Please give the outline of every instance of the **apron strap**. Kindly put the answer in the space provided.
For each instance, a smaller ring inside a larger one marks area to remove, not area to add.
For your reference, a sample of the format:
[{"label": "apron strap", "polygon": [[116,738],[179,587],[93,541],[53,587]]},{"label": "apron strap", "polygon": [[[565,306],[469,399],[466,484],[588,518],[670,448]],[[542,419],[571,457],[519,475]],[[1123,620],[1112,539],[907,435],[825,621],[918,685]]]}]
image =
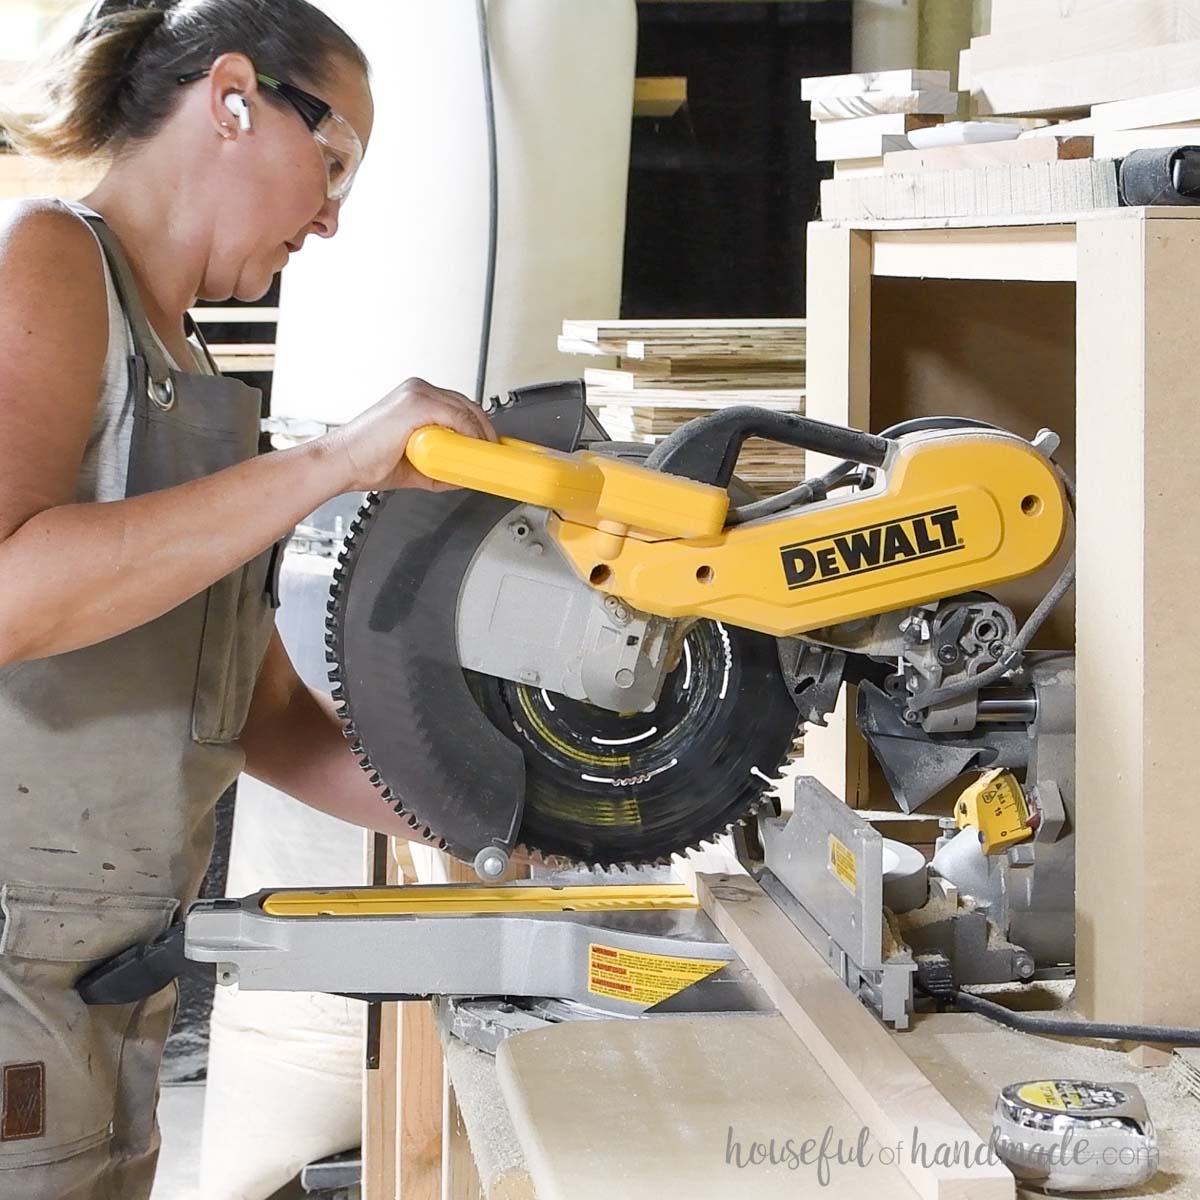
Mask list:
[{"label": "apron strap", "polygon": [[99,241],[111,271],[117,291],[133,334],[135,352],[146,363],[149,395],[155,405],[164,410],[174,406],[174,384],[169,362],[153,332],[142,302],[132,270],[115,234],[100,215],[81,203],[62,200],[63,205],[89,224]]},{"label": "apron strap", "polygon": [[210,351],[208,344],[199,326],[189,311],[185,316],[185,332],[189,338],[194,338],[202,351],[213,375],[220,376],[222,373]]}]

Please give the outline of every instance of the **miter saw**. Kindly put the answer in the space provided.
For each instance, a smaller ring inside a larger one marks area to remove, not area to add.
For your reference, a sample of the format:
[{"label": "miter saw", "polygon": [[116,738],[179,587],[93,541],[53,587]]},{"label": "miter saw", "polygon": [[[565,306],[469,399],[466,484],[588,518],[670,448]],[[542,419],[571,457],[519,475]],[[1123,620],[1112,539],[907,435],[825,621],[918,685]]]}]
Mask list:
[{"label": "miter saw", "polygon": [[[911,1009],[914,973],[928,985],[992,982],[1069,969],[1073,951],[1073,658],[1029,649],[1032,638],[1074,579],[1072,561],[1024,623],[985,589],[1038,572],[1056,559],[1068,528],[1072,486],[1052,460],[1058,440],[1047,431],[1032,440],[964,418],[923,418],[875,435],[759,408],[732,407],[687,423],[657,446],[612,442],[589,412],[581,382],[522,389],[491,408],[499,445],[431,427],[414,434],[407,453],[419,471],[462,490],[371,495],[353,524],[335,574],[326,630],[333,686],[356,756],[416,838],[474,865],[482,884],[468,895],[399,889],[279,893],[199,905],[188,918],[188,957],[215,963],[223,982],[379,995],[542,996],[627,1013],[648,1011],[705,980],[741,984],[730,949],[685,898],[656,891],[672,855],[738,829],[743,860],[854,990],[901,1027]],[[848,683],[857,689],[857,720],[901,809],[908,814],[950,789],[960,791],[931,865],[881,838],[872,825],[811,779],[798,781],[795,813],[783,820],[771,791],[804,723],[823,725]],[[770,439],[833,459],[830,470],[763,501],[734,477],[739,451],[749,437]],[[629,874],[621,886],[656,880],[645,896],[534,895],[538,885],[584,867]],[[638,999],[596,986],[612,953],[647,984]],[[489,889],[520,846],[540,865],[540,881]]]}]

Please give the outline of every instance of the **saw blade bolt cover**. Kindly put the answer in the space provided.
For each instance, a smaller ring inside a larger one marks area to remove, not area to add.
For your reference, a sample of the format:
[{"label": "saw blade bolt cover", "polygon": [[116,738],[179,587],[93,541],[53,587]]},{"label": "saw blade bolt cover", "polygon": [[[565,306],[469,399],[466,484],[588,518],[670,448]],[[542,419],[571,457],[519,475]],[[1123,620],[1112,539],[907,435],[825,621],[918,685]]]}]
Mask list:
[{"label": "saw blade bolt cover", "polygon": [[478,877],[485,882],[498,880],[505,872],[509,863],[509,856],[501,847],[486,847],[479,852],[474,861],[474,868]]}]

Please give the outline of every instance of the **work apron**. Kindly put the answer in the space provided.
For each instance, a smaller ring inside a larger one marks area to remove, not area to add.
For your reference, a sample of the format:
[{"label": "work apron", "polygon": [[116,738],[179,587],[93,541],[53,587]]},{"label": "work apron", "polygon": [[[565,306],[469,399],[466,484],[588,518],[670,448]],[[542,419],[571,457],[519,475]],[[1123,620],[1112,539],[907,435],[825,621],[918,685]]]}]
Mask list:
[{"label": "work apron", "polygon": [[[87,1008],[73,987],[88,970],[129,946],[155,938],[195,898],[211,855],[214,805],[245,764],[238,742],[274,622],[276,547],[151,623],[90,648],[0,669],[0,1196],[7,1200],[143,1200],[150,1192],[159,1143],[155,1118],[159,1067],[176,1000],[174,985],[138,1005]],[[91,210],[71,205],[99,237],[130,329],[130,386],[122,419],[131,421],[125,495],[131,497],[187,483],[253,457],[258,447],[261,394],[236,380],[175,370],[150,327],[127,261],[112,231]],[[55,420],[49,397],[45,420]]]}]

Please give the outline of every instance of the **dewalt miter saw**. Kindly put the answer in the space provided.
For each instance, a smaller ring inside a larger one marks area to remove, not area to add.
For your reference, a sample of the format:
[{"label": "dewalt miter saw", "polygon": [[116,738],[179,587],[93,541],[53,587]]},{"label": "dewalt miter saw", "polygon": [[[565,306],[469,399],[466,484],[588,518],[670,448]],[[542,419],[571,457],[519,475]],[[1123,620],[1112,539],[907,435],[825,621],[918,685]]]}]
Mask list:
[{"label": "dewalt miter saw", "polygon": [[[196,905],[186,920],[186,957],[215,965],[219,981],[249,988],[328,991],[369,998],[430,996],[503,999],[484,1023],[513,1020],[511,999],[580,1005],[612,1015],[762,1007],[754,982],[669,868],[670,857],[735,828],[742,862],[854,992],[901,1028],[912,1013],[914,974],[928,991],[1069,971],[1074,952],[1074,675],[1071,655],[1030,651],[1031,639],[1073,582],[1073,559],[1024,621],[985,589],[1037,572],[1056,558],[1068,529],[1072,487],[1052,459],[1058,440],[1046,431],[1032,440],[964,418],[925,418],[873,435],[789,414],[740,406],[691,421],[656,446],[612,442],[589,412],[582,382],[525,388],[492,407],[499,445],[431,427],[414,434],[407,454],[421,472],[462,490],[371,495],[352,526],[334,576],[326,636],[334,691],[356,754],[387,802],[407,818],[416,838],[473,865],[482,883],[473,887],[281,891]],[[783,821],[772,789],[804,723],[825,724],[847,683],[857,686],[857,721],[904,813],[953,788],[933,863],[906,846],[886,842],[867,821],[811,778],[797,780],[795,812]],[[770,439],[832,459],[832,467],[779,496],[760,500],[734,476],[740,449],[749,437]],[[184,959],[180,932],[156,948],[133,952],[80,986],[91,1002],[114,1003],[154,990]],[[518,846],[531,853],[535,879],[493,888]]]},{"label": "dewalt miter saw", "polygon": [[[1033,444],[1011,433],[959,419],[924,419],[880,437],[788,414],[740,406],[691,421],[657,446],[611,442],[587,413],[582,385],[553,385],[517,394],[493,414],[499,446],[428,427],[413,438],[408,455],[421,471],[465,491],[372,495],[353,528],[334,582],[327,637],[338,699],[362,764],[418,835],[495,878],[518,843],[546,858],[606,865],[658,863],[727,829],[759,809],[803,722],[824,723],[845,681],[859,685],[860,720],[904,809],[916,807],[967,770],[1022,762],[979,729],[1024,735],[1037,710],[1024,652],[1043,611],[1022,631],[1009,610],[979,590],[1035,572],[1055,557],[1067,529],[1068,495],[1047,434]],[[739,451],[749,437],[767,438],[837,459],[834,469],[773,500],[758,501],[733,477]]]}]

